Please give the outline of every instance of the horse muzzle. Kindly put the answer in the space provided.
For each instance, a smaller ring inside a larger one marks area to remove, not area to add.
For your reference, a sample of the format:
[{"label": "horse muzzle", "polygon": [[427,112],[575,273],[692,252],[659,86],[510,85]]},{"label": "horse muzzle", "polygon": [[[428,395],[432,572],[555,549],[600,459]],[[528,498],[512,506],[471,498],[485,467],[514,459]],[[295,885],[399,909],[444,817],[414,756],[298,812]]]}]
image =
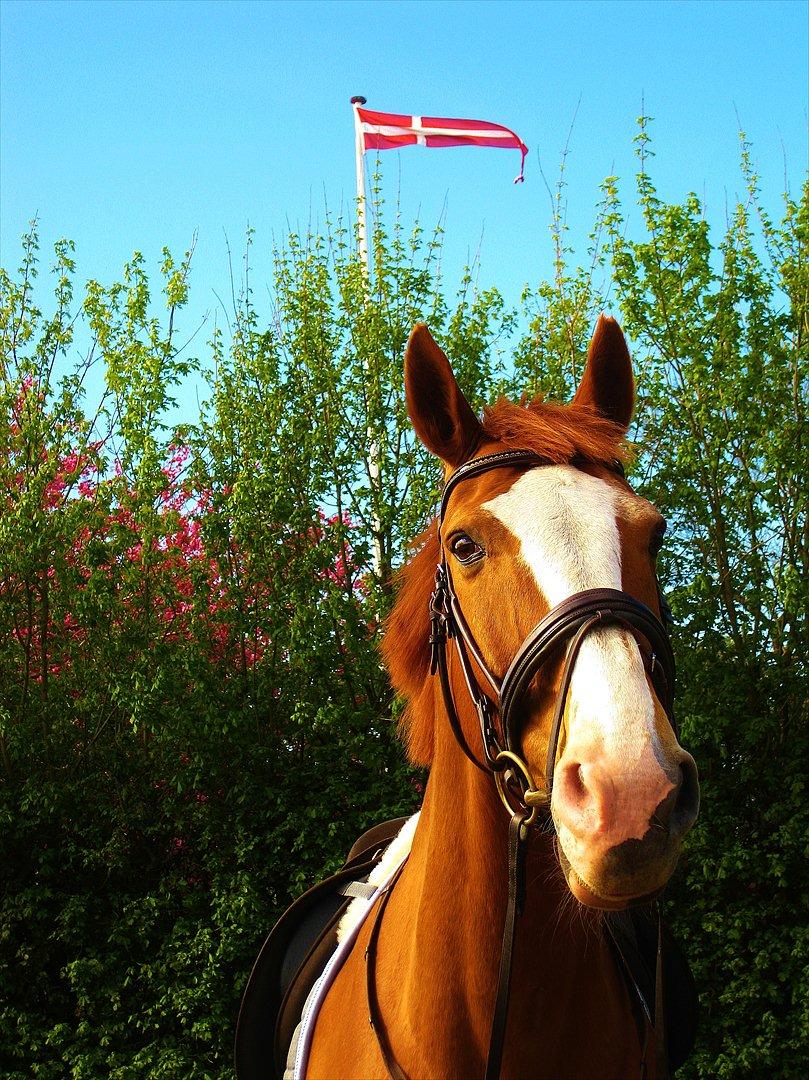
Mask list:
[{"label": "horse muzzle", "polygon": [[558,834],[562,866],[574,897],[593,906],[624,906],[661,889],[669,879],[678,860],[682,839],[696,820],[699,804],[699,788],[695,764],[690,755],[677,745],[663,768],[651,750],[641,756],[632,772],[625,776],[601,762],[582,762],[566,750],[557,768],[551,809]]}]

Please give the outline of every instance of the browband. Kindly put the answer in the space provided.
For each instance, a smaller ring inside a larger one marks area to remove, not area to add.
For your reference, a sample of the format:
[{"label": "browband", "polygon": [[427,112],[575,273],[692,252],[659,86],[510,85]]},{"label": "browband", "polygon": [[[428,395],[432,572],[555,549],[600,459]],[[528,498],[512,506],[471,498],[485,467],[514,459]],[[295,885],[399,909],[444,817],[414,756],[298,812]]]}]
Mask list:
[{"label": "browband", "polygon": [[472,459],[461,466],[450,475],[445,482],[439,514],[439,530],[444,518],[449,497],[457,485],[464,479],[469,479],[498,467],[524,465],[536,465],[550,464],[549,460],[529,451],[503,451]]}]

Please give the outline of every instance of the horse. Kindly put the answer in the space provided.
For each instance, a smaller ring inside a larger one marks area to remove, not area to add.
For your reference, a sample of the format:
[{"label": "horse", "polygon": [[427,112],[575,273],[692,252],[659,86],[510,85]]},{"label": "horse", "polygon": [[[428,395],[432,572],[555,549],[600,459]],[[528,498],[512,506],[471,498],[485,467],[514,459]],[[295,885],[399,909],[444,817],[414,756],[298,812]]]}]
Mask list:
[{"label": "horse", "polygon": [[394,689],[407,700],[402,726],[410,761],[430,769],[423,805],[395,874],[377,895],[319,1009],[308,1052],[306,1080],[345,1078],[606,1078],[663,1077],[667,1070],[660,1024],[637,1023],[637,1008],[602,924],[608,914],[655,901],[674,870],[683,838],[698,816],[699,788],[695,763],[678,741],[672,706],[674,672],[654,565],[666,524],[656,509],[628,486],[622,465],[635,397],[629,350],[618,322],[602,315],[592,337],[582,378],[570,404],[500,400],[478,417],[461,391],[447,358],[423,323],[413,329],[404,358],[408,413],[419,440],[442,464],[446,483],[440,514],[415,545],[415,554],[399,574],[397,596],[384,633],[383,654]]}]

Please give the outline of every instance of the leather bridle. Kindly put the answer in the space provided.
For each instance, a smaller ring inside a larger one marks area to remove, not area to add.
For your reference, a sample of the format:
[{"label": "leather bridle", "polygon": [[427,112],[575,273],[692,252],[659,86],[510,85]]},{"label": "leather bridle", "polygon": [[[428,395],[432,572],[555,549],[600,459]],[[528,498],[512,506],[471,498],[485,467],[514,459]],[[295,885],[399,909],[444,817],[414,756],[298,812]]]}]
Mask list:
[{"label": "leather bridle", "polygon": [[[463,753],[478,769],[492,775],[502,801],[510,815],[508,852],[509,886],[497,991],[485,1080],[498,1080],[504,1047],[516,918],[522,908],[525,839],[530,826],[553,830],[550,808],[554,773],[567,699],[575,664],[585,637],[596,628],[617,624],[640,636],[639,644],[645,667],[676,736],[674,711],[675,663],[666,627],[650,608],[625,592],[612,589],[590,589],[572,595],[553,607],[525,638],[501,680],[487,664],[461,611],[441,534],[451,494],[459,484],[497,468],[546,466],[552,463],[528,451],[504,451],[474,458],[453,472],[445,483],[438,520],[438,538],[441,553],[429,606],[430,624],[431,674],[438,673],[447,715],[454,735]],[[536,785],[521,751],[520,726],[525,698],[536,675],[566,645],[561,680],[552,718],[543,788]],[[447,643],[453,640],[465,683],[479,721],[482,751],[479,756],[471,749],[458,714],[448,668]],[[385,1064],[394,1080],[407,1080],[394,1058],[378,1010],[374,973],[375,943],[389,890],[378,910],[369,945],[368,986],[369,1009]],[[656,1016],[658,1078],[666,1074],[662,1007]],[[491,695],[482,691],[470,659],[470,654],[489,685]],[[662,972],[660,968],[660,939],[656,993],[662,994]],[[610,467],[624,475],[619,462]],[[661,611],[668,610],[659,594]]]},{"label": "leather bridle", "polygon": [[[539,807],[549,809],[559,740],[575,662],[586,635],[598,627],[617,624],[640,634],[650,648],[641,653],[659,699],[677,735],[673,706],[675,665],[668,634],[663,624],[647,606],[625,592],[612,589],[590,589],[571,595],[549,611],[523,641],[501,680],[496,677],[486,663],[460,608],[441,534],[450,496],[460,483],[496,468],[549,465],[546,460],[525,451],[506,451],[476,458],[461,466],[446,480],[438,521],[438,536],[441,553],[430,603],[431,636],[431,673],[439,673],[445,707],[455,737],[464,754],[478,769],[493,773],[506,808],[527,811],[526,826],[537,821]],[[520,751],[519,726],[521,707],[534,677],[566,642],[567,650],[552,722],[547,755],[544,790],[536,787]],[[479,720],[482,753],[479,758],[469,746],[458,716],[448,670],[447,641],[454,641],[464,680]],[[494,701],[482,691],[470,662],[470,653],[494,693]],[[499,713],[500,731],[495,727],[494,716]],[[505,798],[506,792],[517,798],[515,803]]]}]

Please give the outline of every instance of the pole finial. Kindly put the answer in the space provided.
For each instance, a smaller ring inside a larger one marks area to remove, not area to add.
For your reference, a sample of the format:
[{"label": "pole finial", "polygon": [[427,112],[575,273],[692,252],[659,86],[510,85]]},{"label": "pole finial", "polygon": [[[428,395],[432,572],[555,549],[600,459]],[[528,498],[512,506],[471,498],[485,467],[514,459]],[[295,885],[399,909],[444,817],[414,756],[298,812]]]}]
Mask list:
[{"label": "pole finial", "polygon": [[364,105],[367,103],[367,99],[361,95],[356,95],[351,97],[350,101],[352,105]]}]

